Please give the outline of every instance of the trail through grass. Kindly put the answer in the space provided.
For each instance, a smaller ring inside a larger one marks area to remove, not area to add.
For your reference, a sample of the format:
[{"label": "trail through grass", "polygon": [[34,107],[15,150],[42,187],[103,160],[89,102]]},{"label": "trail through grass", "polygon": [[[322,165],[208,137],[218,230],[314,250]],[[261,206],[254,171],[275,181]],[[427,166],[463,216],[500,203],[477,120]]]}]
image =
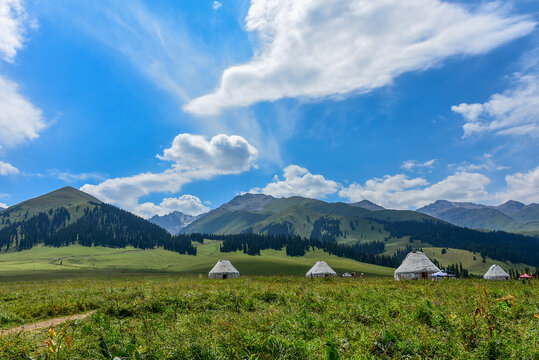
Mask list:
[{"label": "trail through grass", "polygon": [[[539,359],[539,287],[536,283],[506,282],[492,282],[473,280],[397,282],[387,279],[307,279],[303,277],[244,277],[226,281],[210,280],[203,276],[167,276],[80,279],[45,281],[7,281],[0,284],[0,325],[5,328],[52,318],[96,310],[88,319],[73,321],[50,332],[42,331],[8,335],[0,338],[0,359],[19,359],[31,357],[35,359],[109,359],[115,356],[130,359],[325,359],[329,350],[338,352],[341,359],[451,359]],[[54,340],[55,347],[44,345]]]}]

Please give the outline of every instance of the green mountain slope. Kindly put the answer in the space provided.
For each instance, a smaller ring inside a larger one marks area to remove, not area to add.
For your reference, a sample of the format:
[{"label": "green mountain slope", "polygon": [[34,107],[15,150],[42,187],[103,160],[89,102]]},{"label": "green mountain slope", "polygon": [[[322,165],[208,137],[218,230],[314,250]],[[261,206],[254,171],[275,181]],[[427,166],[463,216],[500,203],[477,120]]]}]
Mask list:
[{"label": "green mountain slope", "polygon": [[131,246],[144,249],[160,246],[179,252],[194,252],[190,242],[173,239],[164,229],[128,212],[104,203],[90,195],[70,187],[66,187],[33,199],[26,201],[0,212],[0,250],[5,252],[26,250],[41,244],[52,246],[66,246],[72,244],[79,244],[87,246],[97,246],[122,247]]},{"label": "green mountain slope", "polygon": [[0,229],[12,223],[30,218],[40,213],[52,211],[56,210],[62,207],[66,209],[70,214],[70,222],[74,221],[84,214],[85,208],[92,208],[97,204],[102,204],[100,200],[90,195],[72,187],[64,187],[44,195],[31,199],[25,201],[10,207],[0,212]]},{"label": "green mountain slope", "polygon": [[323,235],[343,243],[355,243],[359,241],[380,241],[389,235],[379,221],[438,221],[427,215],[412,211],[388,210],[372,211],[358,205],[341,203],[329,203],[318,200],[299,197],[282,198],[278,199],[259,194],[246,194],[235,198],[230,202],[202,216],[184,229],[185,233],[205,233],[228,234],[251,232],[274,235],[284,234],[308,238]]},{"label": "green mountain slope", "polygon": [[[195,221],[184,230],[188,233],[198,232],[219,234],[252,233],[275,235],[297,236],[350,245],[382,242],[386,251],[393,254],[419,242],[422,247],[437,246],[480,252],[482,257],[492,257],[502,262],[508,260],[518,263],[520,259],[525,259],[527,264],[539,264],[536,256],[530,256],[530,252],[539,253],[539,239],[512,234],[482,232],[459,227],[420,212],[404,210],[384,210],[372,211],[342,203],[327,203],[322,201],[297,197],[279,199],[268,198],[264,195],[249,194],[246,200],[249,204],[258,204],[250,210],[229,211],[226,204]],[[469,221],[478,221],[473,215],[478,213],[493,214],[507,220],[508,216],[493,208],[471,203],[457,203],[462,209],[449,202],[437,202],[436,207],[441,211],[450,213],[454,210],[469,212]],[[234,199],[234,208],[249,209],[242,205],[242,195]],[[257,200],[257,196],[261,196],[263,201]]]},{"label": "green mountain slope", "polygon": [[522,208],[518,211],[512,214],[512,218],[522,223],[528,224],[533,223],[539,223],[539,204],[533,203]]}]

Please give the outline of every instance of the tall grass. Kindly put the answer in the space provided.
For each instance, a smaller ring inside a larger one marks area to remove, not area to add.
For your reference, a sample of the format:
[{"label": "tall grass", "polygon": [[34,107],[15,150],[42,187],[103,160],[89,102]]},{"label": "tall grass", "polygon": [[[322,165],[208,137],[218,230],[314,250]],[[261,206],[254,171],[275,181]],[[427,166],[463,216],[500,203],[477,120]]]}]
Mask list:
[{"label": "tall grass", "polygon": [[[317,279],[313,280],[296,277],[243,277],[235,280],[217,281],[194,277],[151,277],[118,279],[86,279],[32,282],[10,282],[0,284],[0,324],[5,328],[48,318],[78,313],[93,309],[98,310],[89,318],[60,326],[51,333],[47,331],[13,334],[0,338],[0,359],[104,359],[116,357],[127,359],[423,359],[538,359],[539,317],[539,287],[536,283],[524,284],[517,282],[488,282],[481,280],[466,280],[435,282],[397,282],[387,279]],[[52,353],[47,341],[55,340]]]}]

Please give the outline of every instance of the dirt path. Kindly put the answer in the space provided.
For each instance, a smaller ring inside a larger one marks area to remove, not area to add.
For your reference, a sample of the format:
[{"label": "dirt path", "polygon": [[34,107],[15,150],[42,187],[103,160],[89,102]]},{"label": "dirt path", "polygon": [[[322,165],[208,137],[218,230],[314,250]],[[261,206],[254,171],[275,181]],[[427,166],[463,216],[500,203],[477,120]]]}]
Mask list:
[{"label": "dirt path", "polygon": [[0,336],[7,335],[13,333],[17,333],[25,331],[33,331],[56,326],[70,320],[84,319],[95,312],[95,310],[89,312],[75,315],[56,318],[50,319],[32,324],[28,324],[10,329],[0,330]]}]

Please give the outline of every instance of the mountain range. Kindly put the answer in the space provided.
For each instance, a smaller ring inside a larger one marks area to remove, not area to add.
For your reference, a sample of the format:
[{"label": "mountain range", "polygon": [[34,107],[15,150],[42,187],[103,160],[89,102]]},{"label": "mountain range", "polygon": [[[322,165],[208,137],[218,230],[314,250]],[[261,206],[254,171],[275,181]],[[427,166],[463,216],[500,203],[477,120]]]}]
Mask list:
[{"label": "mountain range", "polygon": [[[436,221],[436,219],[428,215],[416,212],[403,210],[387,210],[370,202],[365,201],[353,204],[338,203],[329,203],[319,200],[296,196],[287,198],[275,198],[269,195],[249,193],[237,196],[228,202],[200,217],[184,228],[185,233],[207,233],[220,234],[257,233],[272,235],[300,236],[305,238],[316,237],[330,238],[336,241],[344,243],[355,243],[363,239],[382,240],[390,235],[385,231],[380,221]],[[377,209],[374,212],[369,208]]]},{"label": "mountain range", "polygon": [[[332,203],[301,197],[277,198],[261,194],[243,194],[205,214],[195,217],[177,212],[147,220],[105,203],[94,197],[71,187],[65,187],[0,211],[0,251],[5,252],[22,251],[41,245],[60,247],[77,244],[86,247],[98,246],[111,248],[162,249],[184,254],[197,254],[197,243],[204,243],[204,238],[219,242],[218,252],[225,248],[241,250],[246,254],[258,254],[273,243],[266,238],[254,236],[250,234],[272,235],[287,248],[287,257],[305,253],[308,239],[317,240],[307,247],[322,249],[335,255],[353,258],[378,259],[370,264],[386,263],[384,256],[393,257],[413,247],[428,248],[435,260],[449,251],[451,262],[466,258],[470,266],[476,266],[479,272],[486,265],[485,259],[496,259],[507,264],[539,266],[539,238],[503,232],[478,231],[457,226],[422,212],[403,210],[389,210],[367,201],[350,204],[340,202]],[[493,210],[511,219],[533,219],[534,206],[511,202],[494,209],[477,204],[437,202],[422,210],[438,215],[454,209],[473,211]],[[226,238],[226,234],[240,234],[244,237]],[[183,233],[178,236],[171,235],[179,231]],[[270,248],[278,251],[281,245]],[[204,237],[201,233],[214,235]],[[447,250],[440,254],[441,247]]]},{"label": "mountain range", "polygon": [[502,230],[511,232],[532,233],[539,233],[539,204],[533,203],[526,205],[520,202],[512,200],[497,206],[490,206],[467,202],[452,202],[444,200],[440,200],[419,209],[417,211],[451,223],[460,226],[477,229],[496,230]]}]

